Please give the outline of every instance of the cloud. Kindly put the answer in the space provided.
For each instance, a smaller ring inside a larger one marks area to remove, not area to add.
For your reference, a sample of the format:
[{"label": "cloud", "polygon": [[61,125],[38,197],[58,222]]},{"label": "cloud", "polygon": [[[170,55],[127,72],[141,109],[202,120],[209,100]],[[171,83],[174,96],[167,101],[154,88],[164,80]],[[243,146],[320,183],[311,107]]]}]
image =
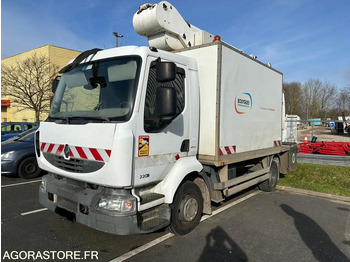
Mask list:
[{"label": "cloud", "polygon": [[285,49],[281,48],[279,50],[272,47],[265,47],[265,52],[262,59],[269,59],[273,61],[277,66],[290,66],[296,64],[301,67],[305,66],[305,64],[309,65],[309,63],[316,64],[320,58],[329,56],[333,50],[329,49],[324,49],[316,50],[313,52],[294,52],[289,49]]}]

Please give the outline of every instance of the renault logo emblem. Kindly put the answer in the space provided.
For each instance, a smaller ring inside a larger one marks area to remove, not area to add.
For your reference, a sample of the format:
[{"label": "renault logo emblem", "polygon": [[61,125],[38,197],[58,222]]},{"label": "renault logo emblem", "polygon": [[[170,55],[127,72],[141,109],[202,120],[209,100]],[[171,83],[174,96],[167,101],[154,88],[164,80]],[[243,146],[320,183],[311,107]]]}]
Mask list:
[{"label": "renault logo emblem", "polygon": [[71,159],[70,158],[70,151],[69,146],[67,143],[64,148],[64,158],[67,160]]}]

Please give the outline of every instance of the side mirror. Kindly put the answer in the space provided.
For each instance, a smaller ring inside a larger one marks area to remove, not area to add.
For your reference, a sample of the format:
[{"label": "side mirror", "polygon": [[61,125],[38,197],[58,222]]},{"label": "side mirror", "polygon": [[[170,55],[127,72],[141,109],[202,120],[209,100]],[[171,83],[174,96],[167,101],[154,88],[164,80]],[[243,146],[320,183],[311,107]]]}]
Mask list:
[{"label": "side mirror", "polygon": [[56,76],[52,81],[52,92],[55,93],[57,89],[61,76]]},{"label": "side mirror", "polygon": [[107,86],[107,84],[106,80],[104,76],[95,76],[97,77],[93,77],[89,79],[89,81],[93,89],[97,88],[98,87],[103,88]]},{"label": "side mirror", "polygon": [[156,81],[161,83],[175,80],[176,76],[176,72],[177,68],[176,64],[172,62],[157,62],[156,67]]},{"label": "side mirror", "polygon": [[170,123],[175,116],[176,114],[176,93],[175,88],[162,86],[157,88],[156,95],[156,109],[157,115],[161,121],[161,122],[166,123]]}]

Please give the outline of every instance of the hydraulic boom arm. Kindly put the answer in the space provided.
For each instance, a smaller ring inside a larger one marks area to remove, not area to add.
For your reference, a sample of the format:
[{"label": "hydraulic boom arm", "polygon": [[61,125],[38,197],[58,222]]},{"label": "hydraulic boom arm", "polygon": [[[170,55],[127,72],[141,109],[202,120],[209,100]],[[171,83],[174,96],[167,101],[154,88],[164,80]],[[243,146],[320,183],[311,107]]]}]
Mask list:
[{"label": "hydraulic boom arm", "polygon": [[176,50],[211,42],[213,41],[213,36],[207,32],[200,29],[188,23],[180,14],[175,7],[168,2],[162,1],[157,4],[145,4],[141,6],[138,11],[134,14],[133,23],[134,28],[137,33],[148,38],[149,45],[166,51]]}]

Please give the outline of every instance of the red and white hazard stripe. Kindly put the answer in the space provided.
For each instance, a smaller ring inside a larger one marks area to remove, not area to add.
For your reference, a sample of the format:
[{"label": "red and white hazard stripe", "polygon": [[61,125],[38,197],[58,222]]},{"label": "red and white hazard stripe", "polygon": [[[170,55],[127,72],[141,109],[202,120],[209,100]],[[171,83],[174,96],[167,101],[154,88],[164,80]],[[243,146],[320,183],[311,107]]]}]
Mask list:
[{"label": "red and white hazard stripe", "polygon": [[[73,146],[69,145],[69,158],[82,159],[94,161],[108,162],[111,154],[111,150],[105,149],[89,148],[85,147]],[[64,156],[64,151],[65,145],[60,144],[44,143],[40,143],[40,148],[42,152],[61,156]]]},{"label": "red and white hazard stripe", "polygon": [[234,145],[232,146],[223,146],[219,148],[220,150],[220,155],[230,155],[236,153],[236,146]]},{"label": "red and white hazard stripe", "polygon": [[278,141],[274,141],[274,147],[278,147],[282,146],[282,144],[281,140],[276,140]]}]

